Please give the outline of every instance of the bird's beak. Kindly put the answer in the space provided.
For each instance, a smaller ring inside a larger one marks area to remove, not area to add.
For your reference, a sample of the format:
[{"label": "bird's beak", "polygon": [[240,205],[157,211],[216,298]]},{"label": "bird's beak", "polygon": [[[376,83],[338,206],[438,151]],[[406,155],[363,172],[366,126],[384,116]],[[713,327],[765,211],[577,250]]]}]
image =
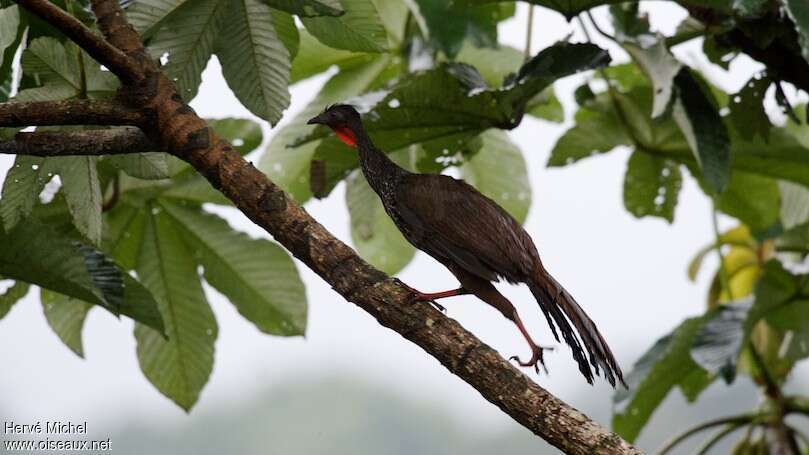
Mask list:
[{"label": "bird's beak", "polygon": [[324,118],[323,119],[323,114],[320,114],[312,118],[307,121],[307,124],[326,124],[326,122]]}]

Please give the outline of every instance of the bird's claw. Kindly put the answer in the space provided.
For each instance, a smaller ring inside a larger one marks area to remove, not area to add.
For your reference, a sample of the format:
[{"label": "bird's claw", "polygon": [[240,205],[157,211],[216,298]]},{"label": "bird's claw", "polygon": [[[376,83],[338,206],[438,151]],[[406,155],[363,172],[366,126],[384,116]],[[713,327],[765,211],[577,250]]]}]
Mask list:
[{"label": "bird's claw", "polygon": [[548,370],[545,364],[544,365],[543,351],[547,350],[552,351],[555,349],[552,347],[544,347],[535,345],[531,346],[532,352],[532,356],[530,360],[524,363],[519,357],[515,355],[510,357],[508,361],[516,361],[518,365],[525,367],[529,367],[533,366],[536,373],[539,374],[539,370],[540,364],[546,375],[548,374]]},{"label": "bird's claw", "polygon": [[407,302],[409,304],[420,302],[427,302],[439,311],[445,314],[447,313],[446,309],[443,305],[439,304],[433,300],[429,299],[422,299],[421,297],[423,294],[419,291],[411,287],[399,279],[395,277],[391,279],[398,285],[408,290],[410,294],[409,294]]}]

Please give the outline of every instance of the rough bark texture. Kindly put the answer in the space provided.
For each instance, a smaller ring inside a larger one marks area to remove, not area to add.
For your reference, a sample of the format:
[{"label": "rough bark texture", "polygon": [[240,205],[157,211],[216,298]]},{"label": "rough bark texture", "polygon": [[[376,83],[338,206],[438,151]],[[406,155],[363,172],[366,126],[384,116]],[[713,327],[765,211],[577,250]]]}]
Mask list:
[{"label": "rough bark texture", "polygon": [[[541,388],[492,349],[451,319],[427,305],[411,304],[409,291],[395,281],[366,263],[348,246],[334,237],[283,191],[239,155],[228,142],[219,137],[182,101],[173,84],[146,55],[138,35],[128,23],[115,0],[92,0],[92,7],[102,31],[110,42],[139,64],[141,77],[131,73],[132,83],[124,85],[119,97],[132,107],[150,115],[152,120],[143,123],[144,132],[163,150],[189,162],[245,214],[326,281],[347,300],[355,303],[376,318],[379,322],[421,347],[453,373],[471,385],[487,399],[528,429],[565,452],[575,454],[639,454],[637,449]],[[55,25],[61,27],[61,18],[45,17]],[[25,6],[47,0],[19,1]]]},{"label": "rough bark texture", "polygon": [[144,122],[145,117],[140,110],[127,107],[118,102],[94,100],[69,100],[65,101],[54,101],[19,103],[14,102],[0,103],[0,127],[7,126],[18,126],[83,125],[138,125]]},{"label": "rough bark texture", "polygon": [[28,132],[17,133],[12,141],[0,141],[0,153],[9,154],[41,156],[98,155],[126,154],[131,153],[143,153],[155,151],[156,147],[151,142],[139,129],[130,127],[99,130],[58,132]]}]

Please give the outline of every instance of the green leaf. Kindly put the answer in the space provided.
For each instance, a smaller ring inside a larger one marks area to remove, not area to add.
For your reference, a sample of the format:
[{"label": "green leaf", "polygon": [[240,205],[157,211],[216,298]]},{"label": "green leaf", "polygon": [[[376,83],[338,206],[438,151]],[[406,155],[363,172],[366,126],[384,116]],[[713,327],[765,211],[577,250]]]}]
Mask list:
[{"label": "green leaf", "polygon": [[454,61],[470,64],[476,68],[489,86],[495,87],[500,86],[508,75],[518,71],[524,60],[523,53],[517,49],[506,45],[502,45],[495,48],[477,47],[467,42],[463,46],[455,57]]},{"label": "green leaf", "polygon": [[331,78],[312,102],[288,124],[275,133],[259,163],[259,169],[301,204],[311,197],[309,185],[310,163],[320,141],[313,141],[301,146],[291,147],[295,140],[311,132],[315,128],[306,124],[307,120],[320,112],[329,104],[350,98],[369,89],[384,75],[390,61],[388,56],[380,56],[366,64],[342,71]]},{"label": "green leaf", "polygon": [[213,367],[214,345],[218,330],[214,316],[205,298],[191,253],[185,245],[182,235],[177,229],[169,216],[161,212],[159,207],[150,205],[148,209],[150,214],[146,224],[137,266],[138,276],[156,298],[165,324],[167,338],[163,337],[160,333],[140,324],[135,327],[138,359],[144,375],[159,391],[187,411],[197,402],[200,392],[207,382]]},{"label": "green leaf", "polygon": [[266,0],[271,7],[285,11],[291,14],[295,14],[301,17],[330,16],[339,16],[343,14],[343,10],[338,0]]},{"label": "green leaf", "polygon": [[778,184],[774,179],[736,170],[731,176],[730,181],[726,189],[716,200],[716,206],[721,211],[737,218],[743,222],[755,232],[762,232],[773,226],[779,220],[780,194]]},{"label": "green leaf", "polygon": [[674,118],[687,140],[699,164],[706,183],[713,193],[720,193],[725,190],[730,179],[730,141],[727,129],[715,107],[716,103],[710,93],[706,93],[687,68],[683,68],[675,78],[675,84],[678,89],[679,97],[674,110]]},{"label": "green leaf", "polygon": [[695,337],[691,350],[691,355],[695,362],[711,374],[721,374],[728,385],[733,381],[736,375],[736,365],[743,346],[743,342],[746,338],[745,327],[745,322],[753,302],[752,298],[745,299],[725,304],[705,316],[705,321]]},{"label": "green leaf", "polygon": [[291,72],[291,82],[295,83],[326,71],[336,64],[342,70],[365,63],[375,59],[373,55],[331,48],[321,43],[305,30],[301,28],[299,50],[292,63]]},{"label": "green leaf", "polygon": [[48,324],[65,345],[79,357],[84,358],[82,339],[82,331],[87,313],[93,308],[91,304],[54,292],[42,288],[40,295],[43,311]]},{"label": "green leaf", "polygon": [[290,257],[284,250],[268,240],[253,239],[232,229],[225,221],[216,216],[168,202],[162,202],[161,207],[181,230],[190,250],[196,252],[203,267],[206,280],[231,300],[241,314],[265,333],[289,336],[304,334],[306,325],[306,300],[304,286]]},{"label": "green leaf", "polygon": [[804,186],[781,180],[778,184],[781,196],[780,220],[783,227],[787,230],[799,225],[809,222],[809,189]]},{"label": "green leaf", "polygon": [[640,151],[634,151],[629,160],[625,177],[623,191],[624,204],[627,210],[637,217],[650,216],[657,216],[665,219],[671,223],[673,221],[674,213],[682,183],[681,173],[678,164],[666,159],[656,157]]},{"label": "green leaf", "polygon": [[97,157],[91,156],[76,156],[72,157],[57,157],[49,158],[49,165],[60,175],[62,183],[61,191],[65,196],[75,228],[94,245],[99,245],[101,238],[101,207],[103,202],[96,167]]},{"label": "green leaf", "polygon": [[149,180],[156,180],[168,178],[169,176],[167,157],[164,153],[154,152],[150,153],[127,154],[121,155],[112,155],[104,157],[104,161],[121,170],[132,177]]},{"label": "green leaf", "polygon": [[7,246],[0,251],[0,275],[28,282],[102,307],[116,315],[123,314],[159,330],[163,329],[156,303],[146,290],[99,251],[61,236],[49,227],[29,218],[12,230],[4,232],[0,229],[0,243]]},{"label": "green leaf", "polygon": [[591,108],[583,107],[575,114],[575,125],[566,131],[557,141],[551,152],[547,165],[551,167],[570,165],[582,159],[601,153],[606,153],[621,145],[631,145],[631,139],[626,133],[620,119],[608,102],[600,101],[598,106],[595,105]]},{"label": "green leaf", "polygon": [[635,42],[624,42],[623,47],[637,63],[651,81],[654,94],[654,102],[651,117],[658,117],[664,113],[669,105],[673,90],[674,78],[680,70],[681,64],[669,51],[662,36],[658,36],[654,44],[644,46]]},{"label": "green leaf", "polygon": [[9,170],[3,183],[2,194],[2,204],[0,204],[0,216],[6,230],[10,230],[21,220],[30,214],[43,188],[53,175],[51,170],[44,165],[46,158],[22,155],[17,155],[14,164]]},{"label": "green leaf", "polygon": [[183,5],[193,2],[186,0],[134,0],[126,9],[127,17],[129,21],[140,33],[143,39],[146,40],[156,33],[162,26],[180,12]]},{"label": "green leaf", "polygon": [[500,130],[490,129],[483,133],[469,145],[473,154],[466,159],[461,167],[461,177],[474,186],[482,193],[495,201],[521,223],[525,221],[531,202],[531,186],[522,152],[510,139],[507,133]]},{"label": "green leaf", "polygon": [[807,61],[809,61],[809,4],[801,0],[785,0],[784,3],[787,12],[794,23],[799,36],[799,40],[802,52],[802,54]]},{"label": "green leaf", "polygon": [[650,34],[650,28],[648,14],[641,14],[639,10],[639,3],[623,3],[616,5],[610,6],[609,10],[616,36],[619,41],[623,41],[630,40],[635,37]]},{"label": "green leaf", "polygon": [[[351,231],[352,243],[359,253],[361,257],[384,272],[391,275],[398,273],[411,261],[415,254],[416,250],[402,235],[384,209],[377,195],[371,188],[360,171],[356,169],[347,180],[346,193],[346,202],[351,222]],[[396,152],[392,157],[399,161],[406,159],[409,151]]]},{"label": "green leaf", "polygon": [[4,63],[3,58],[6,49],[13,45],[15,43],[20,23],[19,11],[17,5],[12,5],[0,10],[0,64]]},{"label": "green leaf", "polygon": [[229,2],[225,0],[195,0],[185,2],[174,10],[176,14],[171,14],[161,22],[162,26],[157,30],[149,44],[150,53],[157,59],[167,54],[168,62],[162,67],[168,77],[174,81],[178,92],[187,102],[195,97],[201,81],[201,75],[212,55],[215,49],[215,43],[227,15]]},{"label": "green leaf", "polygon": [[549,86],[529,101],[526,106],[526,113],[534,117],[545,120],[550,122],[559,123],[563,122],[565,118],[564,108],[557,97],[553,86]]},{"label": "green leaf", "polygon": [[613,398],[614,408],[612,423],[613,429],[630,442],[635,440],[655,410],[674,387],[683,385],[700,390],[709,382],[708,373],[699,367],[692,359],[689,352],[697,333],[703,322],[703,318],[688,318],[671,333],[660,339],[637,361],[626,378],[629,389],[618,389]]},{"label": "green leaf", "polygon": [[279,121],[290,100],[288,88],[290,69],[291,54],[280,38],[275,26],[273,10],[259,0],[227,0],[227,14],[224,20],[227,25],[220,34],[216,46],[216,53],[222,65],[223,74],[229,86],[242,104],[254,114],[274,124]]},{"label": "green leaf", "polygon": [[29,289],[29,284],[23,281],[14,281],[12,285],[7,288],[0,296],[0,319],[4,318],[15,304],[27,294]]},{"label": "green leaf", "polygon": [[[7,39],[12,36],[14,37],[10,44],[6,45],[4,50],[0,53],[0,102],[7,102],[11,96],[12,87],[15,80],[14,67],[14,57],[22,41],[26,27],[20,25],[19,11],[15,4],[4,9],[1,15],[0,35]],[[15,13],[11,11],[12,7],[17,13],[17,25],[14,24]]]},{"label": "green leaf", "polygon": [[768,78],[758,74],[751,78],[739,92],[731,96],[729,105],[730,111],[729,120],[740,137],[746,140],[751,140],[756,134],[766,141],[769,139],[770,130],[772,126],[763,106],[764,99],[766,92],[772,81]]},{"label": "green leaf", "polygon": [[450,58],[454,58],[456,54],[460,51],[464,41],[468,39],[477,47],[497,47],[497,21],[492,19],[497,15],[499,6],[495,4],[473,6],[439,0],[414,0],[418,7],[414,14],[419,14],[428,28],[429,41],[432,47],[440,50]]},{"label": "green leaf", "polygon": [[384,52],[387,47],[387,33],[382,23],[375,6],[371,0],[339,0],[346,14],[336,17],[302,17],[301,20],[308,31],[321,42],[330,47],[341,49],[364,52]]}]

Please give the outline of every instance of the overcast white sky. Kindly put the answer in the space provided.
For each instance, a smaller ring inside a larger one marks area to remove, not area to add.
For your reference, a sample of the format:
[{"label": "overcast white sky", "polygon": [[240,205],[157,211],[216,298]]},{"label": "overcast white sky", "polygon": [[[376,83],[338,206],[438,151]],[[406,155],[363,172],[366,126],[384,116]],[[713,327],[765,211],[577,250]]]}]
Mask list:
[{"label": "overcast white sky", "polygon": [[[709,203],[689,177],[685,181],[673,226],[658,219],[635,219],[622,206],[622,184],[628,152],[624,149],[565,168],[545,169],[545,164],[555,140],[567,127],[527,118],[511,135],[525,153],[533,188],[533,203],[526,223],[549,270],[572,292],[602,330],[625,371],[654,341],[677,325],[684,317],[702,313],[707,287],[707,272],[696,285],[687,281],[685,269],[693,253],[711,239]],[[268,386],[298,378],[344,373],[397,390],[407,396],[436,403],[481,428],[499,429],[511,424],[507,417],[418,348],[380,325],[358,308],[346,302],[300,263],[298,267],[306,283],[311,315],[306,338],[280,338],[263,335],[239,315],[229,303],[208,288],[220,328],[214,371],[193,413],[231,406],[232,400]],[[108,423],[131,417],[175,422],[188,417],[147,382],[137,366],[131,321],[118,321],[103,311],[92,311],[84,331],[86,361],[69,352],[47,327],[34,292],[0,322],[0,413],[22,422],[60,418]],[[505,356],[527,354],[525,343],[513,325],[472,296],[445,301],[449,314]],[[602,382],[591,389],[579,374],[565,346],[547,356],[551,376],[537,378],[540,384],[574,405],[603,416],[613,394]],[[251,117],[225,85],[215,59],[205,72],[199,96],[191,105],[205,117]],[[448,271],[421,253],[399,276],[424,292],[453,288],[456,282]],[[310,202],[306,209],[340,239],[350,242],[342,185],[327,200]],[[535,7],[534,51],[548,45],[578,29],[555,13]],[[546,345],[553,340],[528,289],[504,286],[505,291],[521,312],[535,338]],[[758,66],[743,57],[731,66],[732,79],[715,67],[709,69],[715,83],[730,91],[740,86]],[[686,13],[669,2],[654,2],[651,7],[655,27],[669,34]],[[523,48],[527,6],[519,2],[517,16],[500,27],[502,42]],[[319,77],[294,86],[288,119],[308,102],[325,79]],[[700,58],[698,42],[675,49],[684,61],[703,70],[710,64]],[[256,236],[267,235],[235,210],[220,210],[233,225]],[[573,77],[556,86],[571,118],[573,89],[582,79]],[[11,165],[13,157],[0,156],[0,177]],[[608,45],[615,60],[625,59],[616,48]],[[602,8],[597,16],[604,27],[609,25]],[[704,270],[712,270],[715,264],[712,258]]]}]

